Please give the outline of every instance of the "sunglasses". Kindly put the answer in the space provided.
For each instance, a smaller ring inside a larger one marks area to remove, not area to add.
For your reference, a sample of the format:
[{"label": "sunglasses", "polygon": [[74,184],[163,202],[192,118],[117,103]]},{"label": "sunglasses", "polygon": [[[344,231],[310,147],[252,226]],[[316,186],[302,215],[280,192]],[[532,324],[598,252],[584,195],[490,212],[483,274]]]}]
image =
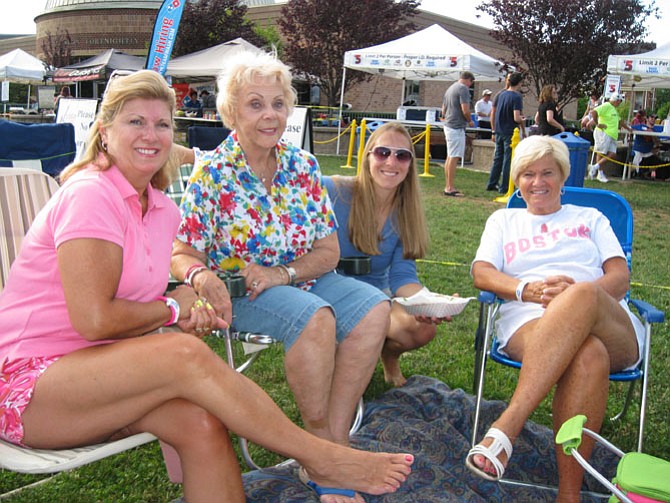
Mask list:
[{"label": "sunglasses", "polygon": [[413,155],[411,151],[407,149],[401,148],[394,148],[383,146],[377,146],[372,149],[371,152],[378,161],[385,161],[393,154],[399,162],[409,162],[413,159]]}]

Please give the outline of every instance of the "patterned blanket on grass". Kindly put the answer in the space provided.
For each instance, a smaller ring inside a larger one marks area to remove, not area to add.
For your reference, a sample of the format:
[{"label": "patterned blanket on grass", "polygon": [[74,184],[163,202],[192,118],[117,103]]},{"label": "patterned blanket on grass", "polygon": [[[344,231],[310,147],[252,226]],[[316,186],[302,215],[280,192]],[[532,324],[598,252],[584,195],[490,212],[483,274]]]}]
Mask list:
[{"label": "patterned blanket on grass", "polygon": [[[377,399],[366,404],[362,427],[352,439],[354,447],[371,451],[410,452],[416,456],[412,474],[401,488],[395,494],[380,496],[364,495],[367,502],[382,503],[400,502],[409,503],[464,502],[544,502],[554,501],[555,493],[545,490],[518,487],[486,481],[472,474],[465,468],[464,461],[470,446],[475,397],[459,389],[453,391],[440,381],[422,376],[413,376],[404,387],[387,391]],[[506,478],[528,482],[552,485],[558,484],[552,430],[528,421],[522,433],[514,445],[514,452],[505,474]],[[247,502],[272,503],[318,502],[316,495],[298,480],[296,465],[253,471],[243,475]],[[591,460],[595,467],[609,479],[614,474],[616,458],[597,447]],[[482,434],[505,407],[503,401],[483,402],[481,429]],[[603,488],[587,476],[588,490],[602,492]],[[603,501],[587,496],[582,501]]]}]

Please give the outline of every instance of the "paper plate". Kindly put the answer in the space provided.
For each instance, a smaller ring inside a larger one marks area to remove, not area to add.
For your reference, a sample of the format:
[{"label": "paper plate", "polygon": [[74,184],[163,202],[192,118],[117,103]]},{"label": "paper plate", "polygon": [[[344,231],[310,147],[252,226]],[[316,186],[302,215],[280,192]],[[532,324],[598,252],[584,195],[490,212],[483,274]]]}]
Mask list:
[{"label": "paper plate", "polygon": [[409,314],[423,316],[441,318],[458,315],[474,297],[457,297],[435,293],[424,288],[410,297],[395,297],[394,301],[402,305]]}]

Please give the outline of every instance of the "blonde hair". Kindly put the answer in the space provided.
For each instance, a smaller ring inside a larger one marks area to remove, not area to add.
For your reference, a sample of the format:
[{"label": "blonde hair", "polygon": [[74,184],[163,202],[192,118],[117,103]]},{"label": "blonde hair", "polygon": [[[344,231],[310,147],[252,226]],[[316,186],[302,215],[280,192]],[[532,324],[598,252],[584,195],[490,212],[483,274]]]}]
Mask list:
[{"label": "blonde hair", "polygon": [[569,151],[565,143],[549,136],[534,135],[526,138],[519,143],[514,150],[511,165],[510,174],[514,182],[518,187],[518,180],[523,170],[536,161],[546,156],[550,156],[556,163],[559,168],[563,183],[568,178],[570,171],[570,162]]},{"label": "blonde hair", "polygon": [[243,86],[251,84],[255,79],[260,78],[264,79],[273,78],[281,85],[287,104],[288,115],[291,114],[297,101],[297,93],[291,84],[292,78],[289,67],[280,61],[274,53],[256,52],[244,51],[236,56],[226,67],[217,80],[218,89],[217,102],[217,109],[225,125],[230,128],[234,128],[233,121],[238,102],[238,92]]},{"label": "blonde hair", "polygon": [[[176,108],[176,100],[174,90],[170,88],[164,78],[156,72],[151,70],[141,70],[125,76],[112,77],[106,89],[96,118],[90,130],[86,149],[81,159],[65,168],[59,177],[62,183],[70,177],[90,164],[94,164],[101,170],[109,169],[115,161],[105,149],[102,138],[101,129],[110,127],[127,102],[136,99],[153,99],[160,100],[166,103],[170,111],[171,122]],[[170,184],[180,164],[179,156],[172,149],[166,163],[151,179],[151,185],[160,190],[165,190]]]},{"label": "blonde hair", "polygon": [[[364,148],[360,171],[354,179],[350,215],[348,225],[349,239],[356,248],[367,255],[378,255],[380,236],[377,229],[377,201],[370,169],[369,155],[374,147],[378,146],[379,138],[386,133],[391,132],[398,133],[405,137],[413,156],[406,179],[396,188],[390,213],[395,230],[398,234],[403,245],[405,259],[415,259],[422,258],[426,255],[429,243],[428,230],[420,192],[413,141],[403,124],[390,122],[373,131]],[[339,181],[336,176],[334,180],[337,186]]]}]

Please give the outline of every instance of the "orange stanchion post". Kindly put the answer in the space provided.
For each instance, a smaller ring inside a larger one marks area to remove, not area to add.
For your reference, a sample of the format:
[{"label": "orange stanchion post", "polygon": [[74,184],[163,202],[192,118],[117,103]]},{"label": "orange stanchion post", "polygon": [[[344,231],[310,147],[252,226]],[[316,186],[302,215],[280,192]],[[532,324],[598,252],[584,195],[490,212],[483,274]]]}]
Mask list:
[{"label": "orange stanchion post", "polygon": [[[510,173],[508,184],[508,189],[506,194],[502,196],[495,198],[494,201],[506,204],[514,192],[515,186]],[[511,143],[511,147],[512,151],[511,156],[513,159],[515,149],[518,144],[521,140],[519,128],[515,128],[512,138]]]},{"label": "orange stanchion post", "polygon": [[434,175],[430,174],[429,168],[430,154],[430,132],[431,126],[427,123],[424,138],[425,149],[424,158],[424,168],[423,173],[418,176],[422,177],[434,177]]},{"label": "orange stanchion post", "polygon": [[359,143],[357,154],[357,175],[360,171],[361,165],[366,139],[366,120],[362,119],[360,124]]},{"label": "orange stanchion post", "polygon": [[357,124],[355,119],[353,119],[350,125],[350,134],[348,150],[347,157],[346,165],[341,166],[341,168],[353,169],[354,168],[351,164],[352,160],[356,134],[356,124]]}]

